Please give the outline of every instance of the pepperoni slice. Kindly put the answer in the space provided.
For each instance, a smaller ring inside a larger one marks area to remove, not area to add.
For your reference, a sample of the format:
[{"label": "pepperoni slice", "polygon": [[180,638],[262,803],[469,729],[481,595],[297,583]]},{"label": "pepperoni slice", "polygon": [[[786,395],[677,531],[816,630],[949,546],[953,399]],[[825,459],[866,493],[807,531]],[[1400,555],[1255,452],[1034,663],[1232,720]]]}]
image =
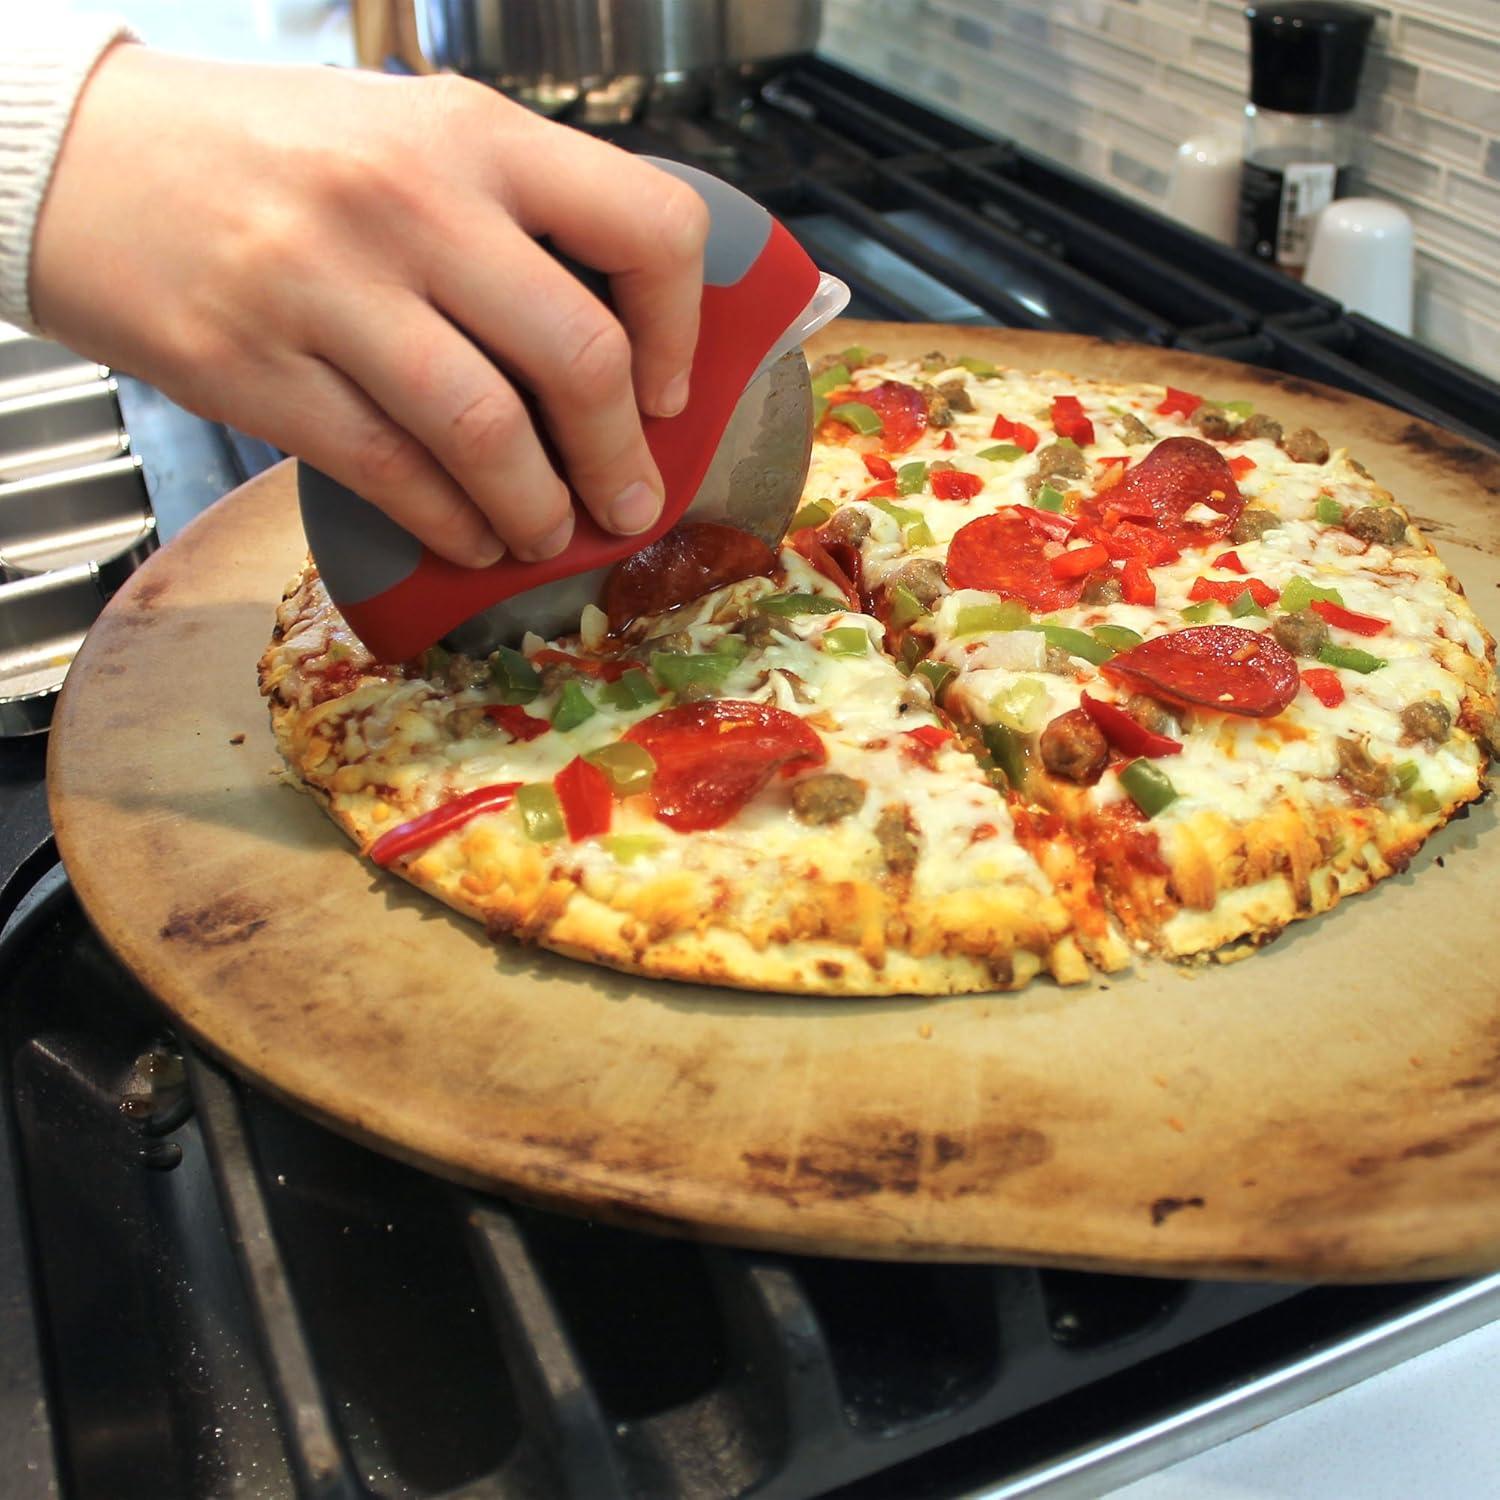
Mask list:
[{"label": "pepperoni slice", "polygon": [[661,612],[702,596],[714,589],[743,578],[772,573],[776,563],[775,552],[756,537],[732,527],[710,522],[688,522],[675,528],[617,564],[608,575],[601,591],[601,606],[608,617],[611,630],[619,630],[639,615]]},{"label": "pepperoni slice", "polygon": [[965,524],[951,540],[946,567],[948,582],[954,588],[973,588],[1020,600],[1034,611],[1051,611],[1077,603],[1084,589],[1085,578],[1056,578],[1050,560],[1061,552],[1061,545],[1036,528],[1017,507],[1007,507]]},{"label": "pepperoni slice", "polygon": [[734,700],[713,700],[676,706],[636,723],[623,738],[646,748],[656,764],[650,794],[656,818],[680,832],[716,829],[731,820],[779,771],[785,775],[823,765],[827,753],[817,734],[799,717],[773,706]]},{"label": "pepperoni slice", "polygon": [[[1224,454],[1204,440],[1188,437],[1173,437],[1158,443],[1145,458],[1125,471],[1120,481],[1090,501],[1087,511],[1105,527],[1121,520],[1148,522],[1177,546],[1197,546],[1220,540],[1230,531],[1244,503]],[[1200,503],[1218,514],[1218,520],[1199,522],[1184,520],[1187,511]]]},{"label": "pepperoni slice", "polygon": [[842,403],[855,402],[868,406],[880,417],[883,430],[879,436],[861,439],[848,427],[838,421],[825,421],[819,433],[820,440],[846,444],[853,440],[857,446],[870,448],[883,454],[904,452],[912,447],[926,430],[928,423],[927,404],[921,392],[904,382],[884,381],[869,390],[842,388],[829,394],[827,401],[830,409]]},{"label": "pepperoni slice", "polygon": [[1214,625],[1183,630],[1151,638],[1100,665],[1104,675],[1169,702],[1255,718],[1269,717],[1284,711],[1297,695],[1301,683],[1295,659],[1270,636],[1234,626]]}]

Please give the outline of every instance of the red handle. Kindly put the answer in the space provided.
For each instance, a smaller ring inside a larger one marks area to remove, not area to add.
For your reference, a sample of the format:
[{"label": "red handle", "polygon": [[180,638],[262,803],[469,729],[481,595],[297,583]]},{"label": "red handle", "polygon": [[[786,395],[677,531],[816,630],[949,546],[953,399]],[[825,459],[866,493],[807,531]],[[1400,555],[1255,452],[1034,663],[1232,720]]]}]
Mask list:
[{"label": "red handle", "polygon": [[416,568],[392,588],[359,603],[339,603],[349,624],[379,660],[402,661],[414,657],[460,623],[491,606],[526,590],[618,561],[669,531],[692,502],[735,406],[761,361],[810,301],[819,286],[819,271],[790,234],[773,220],[769,240],[751,268],[732,286],[704,285],[689,402],[674,418],[645,418],[645,437],[661,472],[667,498],[662,517],[648,533],[626,538],[606,532],[579,506],[573,540],[561,555],[543,562],[522,562],[509,557],[484,570],[467,569],[440,558],[424,547]]}]

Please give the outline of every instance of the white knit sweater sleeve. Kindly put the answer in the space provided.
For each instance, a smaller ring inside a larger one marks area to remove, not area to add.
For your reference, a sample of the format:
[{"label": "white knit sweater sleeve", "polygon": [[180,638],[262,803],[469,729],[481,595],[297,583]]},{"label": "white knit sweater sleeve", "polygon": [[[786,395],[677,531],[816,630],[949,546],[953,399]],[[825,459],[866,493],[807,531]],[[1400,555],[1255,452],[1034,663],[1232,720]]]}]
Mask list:
[{"label": "white knit sweater sleeve", "polygon": [[84,85],[102,54],[116,39],[135,39],[127,27],[114,16],[77,16],[60,20],[6,25],[0,36],[0,319],[36,332],[31,313],[28,285],[31,245],[37,221],[71,114]]}]

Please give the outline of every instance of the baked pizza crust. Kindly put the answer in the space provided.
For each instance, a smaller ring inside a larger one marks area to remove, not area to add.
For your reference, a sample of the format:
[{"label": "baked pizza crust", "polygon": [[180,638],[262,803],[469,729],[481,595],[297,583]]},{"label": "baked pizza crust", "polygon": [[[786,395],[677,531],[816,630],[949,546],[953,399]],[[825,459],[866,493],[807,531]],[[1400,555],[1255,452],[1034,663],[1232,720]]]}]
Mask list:
[{"label": "baked pizza crust", "polygon": [[[529,843],[513,818],[486,818],[400,864],[399,875],[500,937],[513,937],[575,958],[646,976],[757,990],[830,996],[969,993],[1020,989],[1044,971],[1063,984],[1083,982],[1093,966],[1118,969],[1130,956],[1099,910],[1081,944],[1062,903],[1041,890],[982,885],[921,899],[903,885],[853,877],[805,879],[771,924],[749,920],[723,885],[686,868],[660,869],[645,879],[590,880],[559,864],[557,847]],[[313,794],[329,816],[363,852],[403,814],[390,812],[391,797],[372,795],[334,749],[340,719],[390,697],[392,681],[352,675],[349,690],[315,703],[299,702],[284,640],[291,634],[339,643],[347,661],[374,666],[350,636],[310,563],[286,591],[276,636],[260,663],[261,690],[268,696],[275,739],[296,785]],[[746,844],[744,884],[752,887],[773,872],[750,868],[752,849]],[[1066,863],[1066,849],[1044,857]]]}]

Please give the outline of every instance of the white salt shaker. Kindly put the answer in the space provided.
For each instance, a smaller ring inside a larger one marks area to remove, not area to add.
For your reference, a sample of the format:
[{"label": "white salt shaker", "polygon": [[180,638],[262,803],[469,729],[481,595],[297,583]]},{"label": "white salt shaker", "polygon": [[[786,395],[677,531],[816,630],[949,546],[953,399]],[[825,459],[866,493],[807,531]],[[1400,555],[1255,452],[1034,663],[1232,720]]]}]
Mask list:
[{"label": "white salt shaker", "polygon": [[1224,244],[1235,243],[1241,170],[1241,151],[1237,142],[1220,136],[1188,140],[1179,146],[1171,175],[1166,207],[1169,214],[1190,227]]},{"label": "white salt shaker", "polygon": [[1307,285],[1337,299],[1350,311],[1358,312],[1407,336],[1412,330],[1413,266],[1413,228],[1410,218],[1398,205],[1378,199],[1350,198],[1331,202],[1318,215],[1304,278]]}]

